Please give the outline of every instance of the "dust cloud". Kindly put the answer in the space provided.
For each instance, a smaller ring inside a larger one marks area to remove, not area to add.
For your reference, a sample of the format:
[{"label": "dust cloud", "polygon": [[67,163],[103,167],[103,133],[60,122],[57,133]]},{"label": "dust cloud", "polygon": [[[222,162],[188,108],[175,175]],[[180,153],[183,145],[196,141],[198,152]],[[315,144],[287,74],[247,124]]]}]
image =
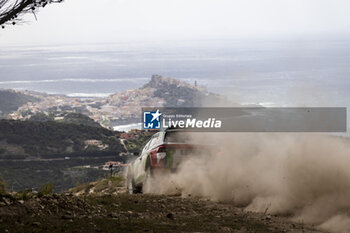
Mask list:
[{"label": "dust cloud", "polygon": [[176,173],[168,175],[156,175],[151,186],[145,190],[154,193],[165,193],[180,192],[184,197],[189,194],[214,200],[230,200],[238,206],[250,211],[258,211],[281,215],[291,218],[291,220],[314,224],[321,229],[337,232],[350,232],[350,140],[345,138],[327,135],[317,134],[245,133],[214,133],[205,136],[201,135],[202,144],[215,144],[214,154],[208,156],[192,155],[182,163]]}]

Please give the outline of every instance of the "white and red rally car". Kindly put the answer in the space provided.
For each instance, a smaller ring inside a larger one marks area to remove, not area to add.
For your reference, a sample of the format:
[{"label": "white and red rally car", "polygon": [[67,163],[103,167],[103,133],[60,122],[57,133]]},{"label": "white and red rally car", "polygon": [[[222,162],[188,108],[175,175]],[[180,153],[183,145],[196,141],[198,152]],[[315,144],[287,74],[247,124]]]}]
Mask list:
[{"label": "white and red rally car", "polygon": [[180,163],[190,156],[201,155],[211,153],[213,147],[205,145],[189,143],[192,139],[188,131],[179,129],[169,128],[153,135],[151,139],[145,145],[141,153],[128,167],[126,177],[127,189],[130,194],[142,192],[142,188],[149,178],[150,179],[156,171],[165,172],[175,172]]}]

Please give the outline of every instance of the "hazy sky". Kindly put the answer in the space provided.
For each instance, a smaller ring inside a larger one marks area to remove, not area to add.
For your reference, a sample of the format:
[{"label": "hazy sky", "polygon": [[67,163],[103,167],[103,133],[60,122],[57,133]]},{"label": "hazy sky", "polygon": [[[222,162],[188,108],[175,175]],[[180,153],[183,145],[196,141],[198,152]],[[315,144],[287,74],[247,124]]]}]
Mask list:
[{"label": "hazy sky", "polygon": [[8,26],[5,30],[0,30],[0,46],[16,44],[52,44],[117,42],[140,41],[181,40],[196,39],[224,39],[284,38],[300,39],[307,38],[327,38],[342,37],[350,35],[350,0],[211,0],[66,0],[61,4],[52,4],[39,12],[37,23],[32,15],[27,15],[25,25]]}]

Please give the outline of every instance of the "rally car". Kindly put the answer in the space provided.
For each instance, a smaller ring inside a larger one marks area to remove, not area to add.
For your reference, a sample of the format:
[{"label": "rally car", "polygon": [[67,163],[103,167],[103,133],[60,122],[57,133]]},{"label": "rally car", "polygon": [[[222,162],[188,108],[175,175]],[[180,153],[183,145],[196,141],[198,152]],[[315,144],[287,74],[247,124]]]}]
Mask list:
[{"label": "rally car", "polygon": [[189,133],[179,129],[169,128],[154,134],[144,147],[140,155],[128,166],[127,170],[126,179],[127,189],[130,194],[142,192],[142,189],[147,181],[154,175],[155,171],[162,172],[175,172],[181,162],[190,156],[207,153],[209,151],[207,147],[203,145],[190,143],[191,138]]}]

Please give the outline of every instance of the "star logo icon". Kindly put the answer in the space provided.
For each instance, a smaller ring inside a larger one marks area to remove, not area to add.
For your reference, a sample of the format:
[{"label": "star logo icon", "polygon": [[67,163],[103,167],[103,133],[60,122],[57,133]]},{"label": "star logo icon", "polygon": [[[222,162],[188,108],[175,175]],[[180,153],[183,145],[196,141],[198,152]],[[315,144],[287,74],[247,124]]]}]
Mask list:
[{"label": "star logo icon", "polygon": [[161,113],[159,112],[159,108],[156,112],[151,114],[152,115],[152,119],[151,122],[153,122],[155,120],[159,121],[159,116],[161,116]]}]

